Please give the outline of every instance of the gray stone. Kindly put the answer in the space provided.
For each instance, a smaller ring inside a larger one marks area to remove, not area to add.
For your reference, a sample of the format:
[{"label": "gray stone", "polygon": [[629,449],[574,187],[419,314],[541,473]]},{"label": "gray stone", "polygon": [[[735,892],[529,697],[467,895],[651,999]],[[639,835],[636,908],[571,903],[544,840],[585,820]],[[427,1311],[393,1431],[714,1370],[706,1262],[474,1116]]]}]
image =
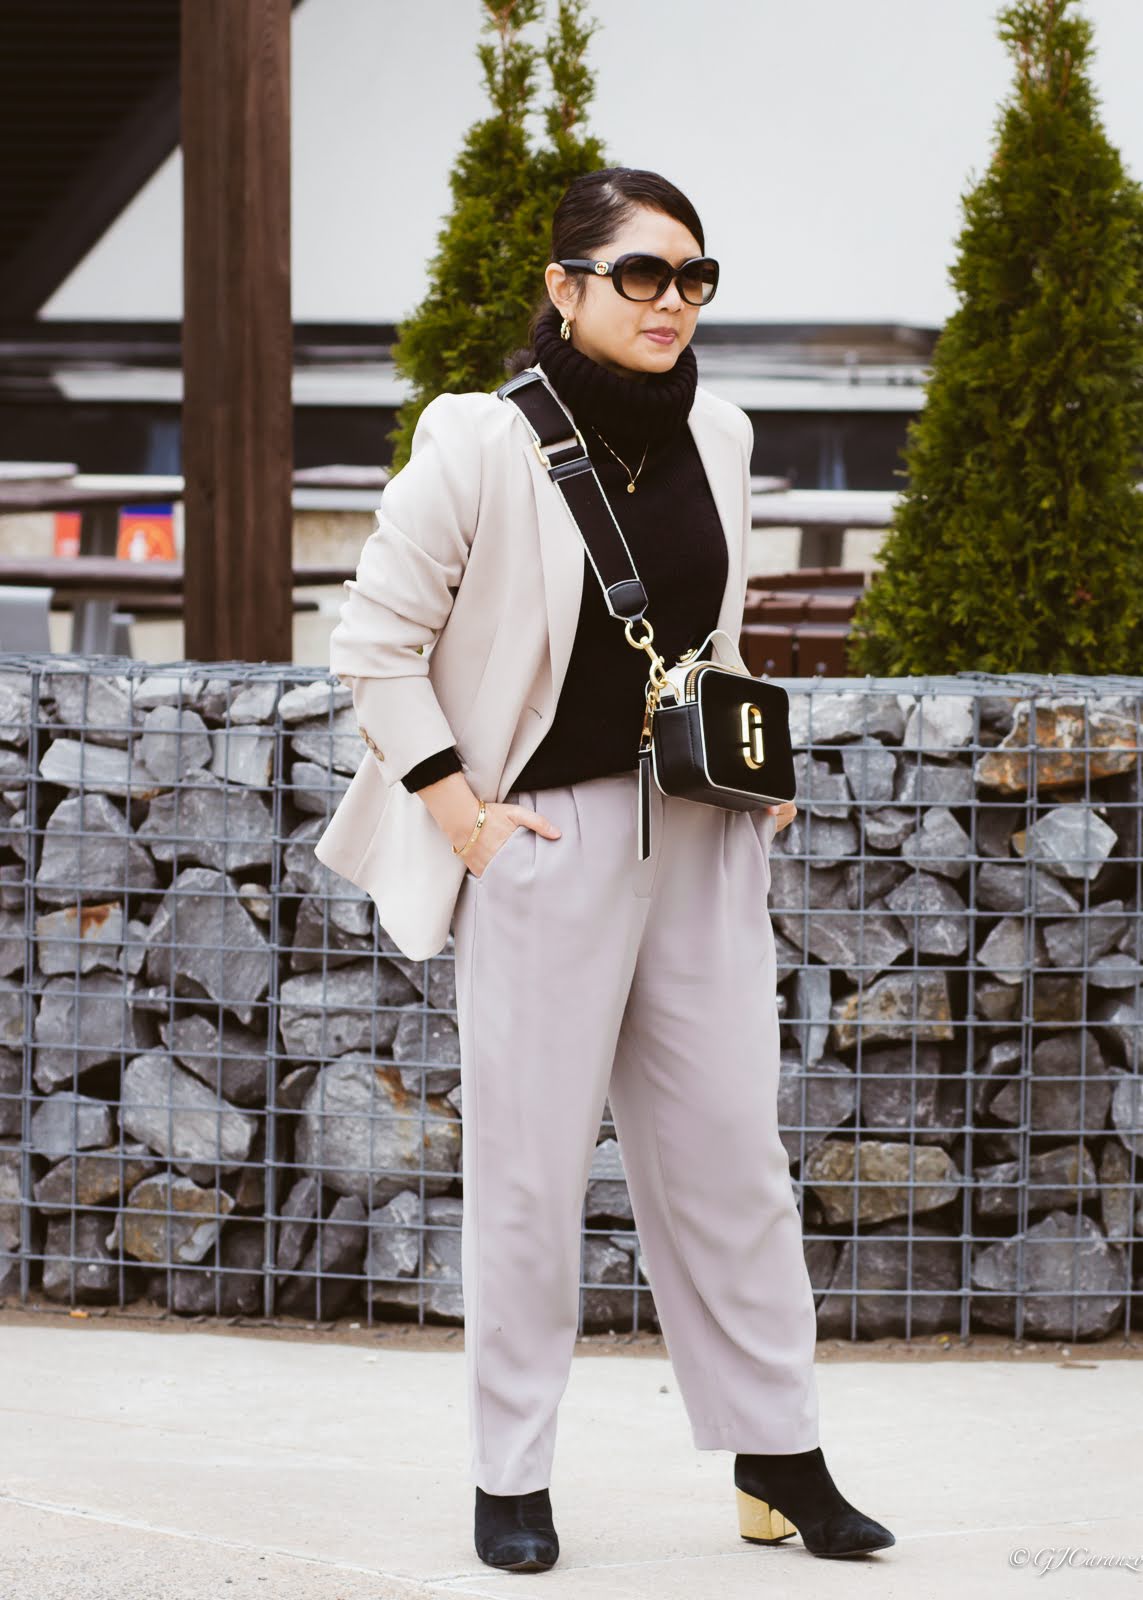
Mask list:
[{"label": "gray stone", "polygon": [[817,760],[805,752],[796,752],[793,758],[796,780],[797,803],[803,811],[808,810],[818,817],[847,818],[852,797],[845,774],[835,772],[826,761]]},{"label": "gray stone", "polygon": [[1049,960],[1057,967],[1085,967],[1112,949],[1127,929],[1127,919],[1123,914],[1123,901],[1109,900],[1065,922],[1048,924],[1043,929],[1043,937]]},{"label": "gray stone", "polygon": [[905,725],[904,715],[895,700],[883,694],[828,693],[815,690],[808,692],[795,691],[790,694],[789,723],[792,746],[799,748],[814,745],[845,743],[865,737],[874,737],[891,744],[900,743]]},{"label": "gray stone", "polygon": [[896,851],[915,831],[917,823],[914,813],[887,807],[881,807],[875,810],[860,812],[860,822],[865,845],[870,849],[886,851]]},{"label": "gray stone", "polygon": [[1014,917],[1005,917],[1000,919],[979,946],[976,959],[977,966],[1002,982],[1014,985],[1021,985],[1025,973],[1030,967],[1046,965],[1047,959],[1041,928],[1023,919]]},{"label": "gray stone", "polygon": [[918,698],[909,711],[901,743],[903,751],[922,751],[928,755],[955,755],[966,748],[974,736],[974,698],[969,695],[925,694]]},{"label": "gray stone", "polygon": [[348,1055],[322,1068],[305,1098],[298,1122],[296,1164],[317,1176],[325,1186],[343,1194],[355,1194],[369,1205],[381,1203],[408,1187],[412,1178],[422,1180],[425,1193],[442,1193],[454,1180],[460,1149],[460,1122],[441,1097],[427,1096],[423,1108],[412,1105],[396,1068],[362,1055]]},{"label": "gray stone", "polygon": [[1068,914],[1079,910],[1079,901],[1058,879],[1044,869],[1020,863],[990,862],[982,863],[976,874],[976,899],[981,907],[1005,913],[1029,912]]},{"label": "gray stone", "polygon": [[275,1263],[279,1273],[279,1282],[296,1269],[303,1259],[313,1235],[315,1223],[321,1207],[321,1185],[312,1175],[304,1175],[293,1183],[281,1209],[281,1217],[277,1233],[277,1246]]},{"label": "gray stone", "polygon": [[249,1316],[260,1314],[264,1305],[264,1277],[263,1273],[264,1229],[260,1222],[231,1220],[223,1232],[218,1246],[219,1266],[174,1268],[162,1277],[170,1280],[170,1308],[180,1315]]},{"label": "gray stone", "polygon": [[22,1126],[21,1097],[23,1076],[21,1058],[16,1052],[0,1047],[0,1139],[19,1138]]},{"label": "gray stone", "polygon": [[11,671],[4,667],[0,667],[0,745],[22,747],[28,743],[28,732],[31,719],[31,686],[30,675],[26,672]]},{"label": "gray stone", "polygon": [[951,1127],[950,1138],[958,1131],[954,1116],[963,1124],[963,1110],[954,1113],[950,1095],[941,1090],[956,1091],[960,1086],[942,1078],[940,1050],[933,1044],[919,1044],[914,1051],[912,1044],[863,1050],[854,1077],[858,1113],[857,1124],[865,1134],[885,1134],[935,1132]]},{"label": "gray stone", "polygon": [[195,864],[221,871],[236,872],[273,863],[273,815],[265,800],[252,790],[225,784],[203,771],[192,785],[157,796],[150,804],[148,814],[137,830],[137,837],[147,842],[156,860],[175,863],[178,868]]},{"label": "gray stone", "polygon": [[454,1018],[426,1010],[419,1003],[404,1009],[392,1047],[393,1060],[400,1066],[402,1082],[407,1090],[418,1095],[423,1087],[427,1095],[447,1094],[460,1080],[460,1050],[457,1026]]},{"label": "gray stone", "polygon": [[80,731],[85,743],[126,749],[130,738],[137,735],[143,716],[130,697],[128,679],[91,670],[85,663],[77,662],[44,675],[42,689],[44,697],[53,702],[56,723],[64,727]]},{"label": "gray stone", "polygon": [[[1022,1036],[1000,1041],[989,1048],[985,1062],[976,1069],[973,1096],[974,1113],[978,1120],[982,1120],[991,1113],[991,1101],[1005,1084],[1012,1087],[1006,1106],[1008,1110],[1019,1101],[1019,1085],[1024,1069],[1026,1057],[1030,1056],[1031,1044],[1029,1039]],[[1012,1121],[1011,1116],[1003,1116],[1003,1120]]]},{"label": "gray stone", "polygon": [[804,861],[790,858],[781,851],[774,850],[770,855],[771,878],[769,900],[771,911],[800,911],[804,909],[845,909],[847,905],[844,870],[837,866],[815,866]]},{"label": "gray stone", "polygon": [[1134,1071],[1143,1070],[1143,992],[1132,990],[1129,995],[1105,995],[1096,1000],[1089,1009],[1090,1020],[1100,1031],[1101,1035],[1113,1046],[1122,1064]]},{"label": "gray stone", "polygon": [[297,759],[311,762],[324,771],[335,770],[351,776],[359,769],[365,751],[355,709],[348,705],[329,716],[295,724],[290,738],[291,751]]},{"label": "gray stone", "polygon": [[124,923],[122,904],[117,901],[66,906],[59,910],[37,916],[35,920],[35,947],[38,969],[45,974],[68,974],[73,977],[102,968],[116,970],[120,962]]},{"label": "gray stone", "polygon": [[1023,1335],[1049,1339],[1098,1338],[1110,1334],[1120,1322],[1123,1311],[1123,1287],[1129,1280],[1123,1248],[1106,1240],[1092,1218],[1059,1209],[1012,1238],[992,1244],[976,1246],[973,1258],[972,1287],[985,1292],[973,1296],[973,1313],[979,1324],[1012,1333],[1016,1327],[1016,1293],[1023,1291]]},{"label": "gray stone", "polygon": [[[289,777],[291,796],[296,809],[325,819],[348,790],[351,779],[311,762],[296,761],[291,764]],[[361,746],[361,758],[366,754],[365,749]]]},{"label": "gray stone", "polygon": [[128,1003],[123,976],[95,971],[79,982],[73,977],[50,978],[43,986],[34,1024],[34,1076],[36,1087],[46,1093],[100,1064],[134,1052],[139,1048],[135,1014]]},{"label": "gray stone", "polygon": [[270,1061],[266,1036],[244,1029],[224,1017],[221,1031],[207,1016],[184,1012],[173,1020],[165,1019],[159,1025],[160,1036],[165,1047],[181,1064],[230,1103],[243,1107],[266,1103]]},{"label": "gray stone", "polygon": [[1114,1085],[1111,1107],[1111,1119],[1123,1145],[1137,1156],[1143,1157],[1143,1079],[1135,1072],[1123,1072],[1113,1067],[1110,1074]]},{"label": "gray stone", "polygon": [[830,1138],[815,1148],[802,1164],[801,1179],[822,1207],[828,1225],[874,1222],[940,1208],[956,1199],[963,1179],[950,1154],[937,1146],[921,1146],[862,1138],[859,1144]]},{"label": "gray stone", "polygon": [[850,791],[860,806],[879,805],[892,799],[897,763],[896,753],[874,738],[860,738],[854,742],[841,746],[841,762]]},{"label": "gray stone", "polygon": [[1025,1203],[1029,1213],[1061,1207],[1078,1208],[1096,1188],[1096,1168],[1090,1153],[1076,1144],[1068,1144],[1031,1156],[1026,1163],[1018,1159],[979,1167],[975,1171],[974,1211],[979,1217],[991,1219],[1017,1217]]},{"label": "gray stone", "polygon": [[272,722],[278,698],[278,683],[272,679],[248,684],[238,689],[228,707],[226,721],[231,725]]},{"label": "gray stone", "polygon": [[104,795],[88,793],[64,799],[55,807],[45,827],[41,861],[35,876],[36,895],[44,901],[69,904],[80,898],[119,896],[125,891],[145,893],[158,889],[159,883],[150,854],[136,840],[122,812]]},{"label": "gray stone", "polygon": [[589,1223],[606,1220],[631,1222],[633,1218],[631,1202],[628,1194],[625,1171],[618,1142],[614,1139],[606,1139],[597,1143],[594,1149],[586,1195],[586,1216]]},{"label": "gray stone", "polygon": [[43,1252],[42,1291],[47,1299],[74,1304],[107,1302],[118,1298],[120,1268],[116,1253],[108,1246],[107,1237],[111,1219],[105,1214],[81,1212],[48,1219]]},{"label": "gray stone", "polygon": [[144,764],[127,751],[85,740],[55,738],[40,759],[38,770],[43,781],[68,789],[83,789],[85,793],[100,792],[148,799],[160,790],[161,784]]},{"label": "gray stone", "polygon": [[254,788],[268,788],[273,778],[274,734],[255,727],[238,726],[230,729],[215,729],[212,734],[213,751],[210,771],[214,776],[227,782]]},{"label": "gray stone", "polygon": [[905,879],[886,896],[886,904],[899,918],[903,935],[918,954],[941,956],[950,960],[964,954],[968,943],[968,918],[965,903],[950,883],[929,873],[917,871]]},{"label": "gray stone", "polygon": [[825,1058],[806,1064],[798,1057],[782,1051],[777,1096],[777,1107],[780,1138],[792,1165],[797,1165],[853,1114],[856,1102],[856,1084],[853,1072],[847,1065],[833,1058]]},{"label": "gray stone", "polygon": [[286,725],[318,719],[324,720],[334,711],[352,705],[352,684],[322,680],[318,680],[310,683],[297,685],[282,694],[277,707],[278,718]]},{"label": "gray stone", "polygon": [[[859,835],[856,825],[848,819],[837,820],[800,812],[778,838],[786,839],[781,851],[788,856],[810,856],[816,866],[835,866],[857,853]],[[772,846],[771,863],[774,859],[774,850]]]},{"label": "gray stone", "polygon": [[1039,818],[1027,831],[1023,839],[1023,853],[1026,860],[1039,862],[1060,877],[1089,881],[1095,878],[1108,858],[1116,841],[1114,830],[1090,807],[1082,804],[1065,804],[1054,807]]},{"label": "gray stone", "polygon": [[365,1206],[356,1195],[343,1195],[335,1202],[329,1217],[316,1219],[313,1241],[298,1271],[280,1291],[277,1301],[278,1309],[287,1314],[315,1315],[325,1318],[338,1316],[361,1292],[360,1276],[367,1235]]},{"label": "gray stone", "polygon": [[132,700],[136,713],[146,712],[157,706],[189,707],[201,712],[206,680],[200,677],[155,673],[134,681]]},{"label": "gray stone", "polygon": [[946,973],[936,968],[888,973],[864,989],[835,1003],[832,1009],[834,1048],[845,1050],[855,1046],[859,1036],[868,1044],[883,1039],[891,1041],[950,1040],[954,1035]]},{"label": "gray stone", "polygon": [[[370,1213],[370,1220],[383,1216],[391,1219],[397,1231],[390,1231],[386,1222],[372,1232],[365,1270],[370,1280],[369,1292],[376,1306],[388,1309],[418,1310],[422,1299],[427,1321],[462,1323],[464,1314],[461,1277],[462,1201],[452,1196],[431,1197],[425,1203],[423,1220],[402,1196],[412,1193],[406,1189],[385,1207]],[[417,1277],[417,1231],[419,1227],[425,1265],[418,1282],[396,1282],[387,1269],[390,1258],[408,1263],[410,1249],[413,1257],[407,1273],[402,1269],[400,1277]]]},{"label": "gray stone", "polygon": [[419,998],[411,983],[389,962],[383,959],[377,962],[363,962],[327,972],[307,973],[286,979],[280,986],[280,1033],[287,1055],[313,1060],[343,1055],[363,1047],[384,1052],[392,1047],[400,1020],[398,1010]]},{"label": "gray stone", "polygon": [[185,1177],[164,1173],[140,1181],[128,1195],[125,1209],[119,1213],[107,1244],[117,1250],[121,1243],[124,1253],[137,1260],[160,1264],[184,1264],[201,1262],[217,1243],[221,1225],[234,1206],[233,1198],[219,1187],[204,1188]]},{"label": "gray stone", "polygon": [[247,1160],[258,1128],[258,1118],[233,1108],[197,1078],[176,1063],[168,1053],[152,1049],[128,1062],[122,1077],[120,1120],[124,1130],[152,1150],[167,1157],[180,1172],[196,1181],[207,1183],[220,1172],[233,1172]]},{"label": "gray stone", "polygon": [[[419,1240],[422,1228],[422,1215],[420,1199],[413,1189],[403,1189],[387,1204],[370,1212],[368,1218],[368,1244],[365,1261],[365,1273],[370,1285],[369,1293],[376,1304],[394,1305],[385,1292],[386,1287],[398,1280],[415,1276],[418,1272],[420,1255]],[[409,1304],[406,1299],[395,1304]]]},{"label": "gray stone", "polygon": [[864,855],[844,868],[845,902],[851,909],[858,910],[876,900],[885,899],[891,891],[909,875],[911,869],[904,862],[891,858]]},{"label": "gray stone", "polygon": [[22,989],[8,978],[0,978],[0,1047],[12,1050],[22,1050],[24,1041],[24,995]]},{"label": "gray stone", "polygon": [[809,1064],[819,1061],[824,1054],[828,1041],[830,1025],[831,990],[830,974],[826,966],[798,966],[794,982],[794,1018],[789,1025],[801,1048],[801,1059]]},{"label": "gray stone", "polygon": [[1122,951],[1116,951],[1100,957],[1091,963],[1086,974],[1089,982],[1095,989],[1110,990],[1134,990],[1143,984],[1143,965],[1134,957]]},{"label": "gray stone", "polygon": [[86,1149],[109,1146],[114,1136],[111,1108],[104,1102],[77,1092],[64,1090],[54,1093],[37,1107],[32,1115],[30,1147],[35,1154],[55,1159]]},{"label": "gray stone", "polygon": [[946,806],[933,806],[923,812],[919,828],[903,841],[900,851],[903,857],[917,866],[950,878],[960,878],[967,869],[971,848],[969,837]]},{"label": "gray stone", "polygon": [[[347,902],[329,901],[306,895],[299,904],[291,948],[290,965],[292,971],[307,971],[357,960],[372,951],[372,903],[366,904],[355,898]],[[340,924],[336,914],[341,911],[341,922],[352,921],[362,925],[352,932]]]},{"label": "gray stone", "polygon": [[843,967],[851,981],[858,982],[861,974],[874,975],[887,969],[911,946],[897,918],[888,912],[871,906],[863,912],[852,912],[847,909],[826,912],[820,910],[808,916],[771,910],[773,924],[798,947],[829,967]]},{"label": "gray stone", "polygon": [[0,910],[0,976],[7,977],[23,972],[26,956],[26,929],[23,917],[16,913]]},{"label": "gray stone", "polygon": [[598,1236],[589,1235],[583,1239],[582,1266],[584,1287],[582,1291],[583,1311],[582,1321],[585,1333],[630,1329],[632,1325],[636,1271],[631,1253]]},{"label": "gray stone", "polygon": [[53,1166],[34,1184],[33,1193],[36,1206],[41,1212],[48,1213],[99,1206],[117,1198],[156,1170],[158,1162],[141,1144],[127,1144],[119,1148],[114,1147],[66,1157]]},{"label": "gray stone", "polygon": [[1026,1101],[1022,1101],[1020,1082],[1010,1082],[995,1095],[989,1107],[992,1117],[1011,1125],[1027,1125],[1034,1132],[1065,1136],[1081,1132],[1093,1133],[1104,1128],[1111,1101],[1111,1081],[1096,1037],[1089,1029],[1083,1029],[1046,1037],[1034,1047]]},{"label": "gray stone", "polygon": [[157,780],[166,784],[177,783],[204,768],[211,757],[211,740],[201,717],[192,709],[160,705],[145,715],[138,748],[144,764]]},{"label": "gray stone", "polygon": [[940,805],[946,807],[961,807],[970,805],[976,797],[972,769],[965,765],[939,762],[911,757],[902,760],[898,773],[895,793],[887,797],[899,805]]},{"label": "gray stone", "polygon": [[205,996],[226,1006],[244,1024],[251,1023],[257,1003],[269,989],[274,955],[264,934],[243,906],[227,876],[204,867],[191,867],[176,875],[147,931],[146,976],[151,983],[164,982],[180,995]]},{"label": "gray stone", "polygon": [[1132,1182],[1132,1158],[1122,1144],[1115,1140],[1108,1140],[1102,1146],[1099,1161],[1099,1201],[1103,1231],[1110,1240],[1128,1242],[1132,1234],[1132,1217],[1138,1186]]},{"label": "gray stone", "polygon": [[843,1339],[918,1338],[959,1327],[962,1244],[939,1230],[919,1223],[895,1221],[845,1241],[834,1265],[827,1293],[822,1297],[818,1311],[818,1337]]}]

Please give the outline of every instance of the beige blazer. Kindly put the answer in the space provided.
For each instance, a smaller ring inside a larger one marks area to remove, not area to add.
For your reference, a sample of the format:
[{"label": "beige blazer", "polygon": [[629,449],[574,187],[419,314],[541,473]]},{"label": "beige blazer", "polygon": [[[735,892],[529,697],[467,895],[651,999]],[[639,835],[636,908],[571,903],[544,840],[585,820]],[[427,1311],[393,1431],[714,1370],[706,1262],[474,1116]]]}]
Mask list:
[{"label": "beige blazer", "polygon": [[[466,866],[419,796],[399,781],[415,763],[455,743],[470,787],[482,799],[502,801],[550,725],[572,649],[581,601],[584,549],[580,533],[533,447],[532,435],[519,409],[488,391],[435,396],[418,419],[407,464],[390,479],[330,640],[330,670],[352,684],[355,715],[366,746],[359,768],[314,848],[319,861],[371,895],[382,927],[406,956],[421,960],[444,948]],[[743,410],[698,385],[688,421],[715,499],[728,547],[728,576],[717,623],[731,643],[714,642],[715,658],[736,663],[745,599],[752,426]]]}]

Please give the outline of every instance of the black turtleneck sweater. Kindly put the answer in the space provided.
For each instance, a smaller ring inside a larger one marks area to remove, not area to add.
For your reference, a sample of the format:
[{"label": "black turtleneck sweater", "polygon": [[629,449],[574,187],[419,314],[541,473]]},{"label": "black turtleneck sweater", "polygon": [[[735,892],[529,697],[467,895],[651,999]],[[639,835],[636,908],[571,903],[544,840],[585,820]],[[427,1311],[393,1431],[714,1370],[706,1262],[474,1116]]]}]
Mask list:
[{"label": "black turtleneck sweater", "polygon": [[[648,617],[654,627],[656,648],[670,666],[684,650],[700,644],[716,624],[728,574],[726,541],[702,462],[687,422],[697,383],[697,362],[689,343],[670,370],[634,379],[613,373],[559,337],[560,315],[554,307],[537,332],[534,355],[582,433],[602,487],[623,532],[648,595]],[[538,789],[635,769],[649,659],[626,642],[622,622],[611,616],[585,549],[582,596],[573,648],[550,728],[515,780],[513,788]],[[418,762],[401,780],[409,790],[418,790],[462,767],[454,746]],[[637,476],[634,493],[627,492],[629,474],[604,444],[604,439]]]}]

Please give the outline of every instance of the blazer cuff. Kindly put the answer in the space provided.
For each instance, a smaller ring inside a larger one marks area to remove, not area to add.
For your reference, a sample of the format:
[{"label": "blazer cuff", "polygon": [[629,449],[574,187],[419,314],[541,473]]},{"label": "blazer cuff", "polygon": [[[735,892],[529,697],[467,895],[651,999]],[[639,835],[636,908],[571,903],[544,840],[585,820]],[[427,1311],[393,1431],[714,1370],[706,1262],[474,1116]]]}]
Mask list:
[{"label": "blazer cuff", "polygon": [[380,766],[382,775],[387,783],[396,783],[421,761],[455,743],[455,737],[427,675],[405,676],[388,678],[351,676],[354,709],[362,737]]},{"label": "blazer cuff", "polygon": [[438,752],[419,762],[402,777],[401,782],[410,792],[414,792],[444,778],[451,772],[464,770],[454,745]]}]

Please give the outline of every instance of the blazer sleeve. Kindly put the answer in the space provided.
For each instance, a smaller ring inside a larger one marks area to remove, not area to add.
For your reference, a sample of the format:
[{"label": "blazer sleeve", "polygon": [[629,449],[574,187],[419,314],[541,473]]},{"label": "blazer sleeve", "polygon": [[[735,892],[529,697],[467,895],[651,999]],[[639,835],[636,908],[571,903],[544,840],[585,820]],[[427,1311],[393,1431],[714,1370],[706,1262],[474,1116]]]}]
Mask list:
[{"label": "blazer sleeve", "polygon": [[407,463],[385,486],[374,529],[364,544],[355,577],[344,582],[347,593],[329,641],[330,669],[353,686],[353,702],[362,736],[378,761],[387,782],[395,782],[434,753],[453,745],[455,739],[428,675],[428,651],[447,620],[468,559],[479,505],[481,465],[479,440],[461,394],[443,393],[430,401],[418,418]]}]

